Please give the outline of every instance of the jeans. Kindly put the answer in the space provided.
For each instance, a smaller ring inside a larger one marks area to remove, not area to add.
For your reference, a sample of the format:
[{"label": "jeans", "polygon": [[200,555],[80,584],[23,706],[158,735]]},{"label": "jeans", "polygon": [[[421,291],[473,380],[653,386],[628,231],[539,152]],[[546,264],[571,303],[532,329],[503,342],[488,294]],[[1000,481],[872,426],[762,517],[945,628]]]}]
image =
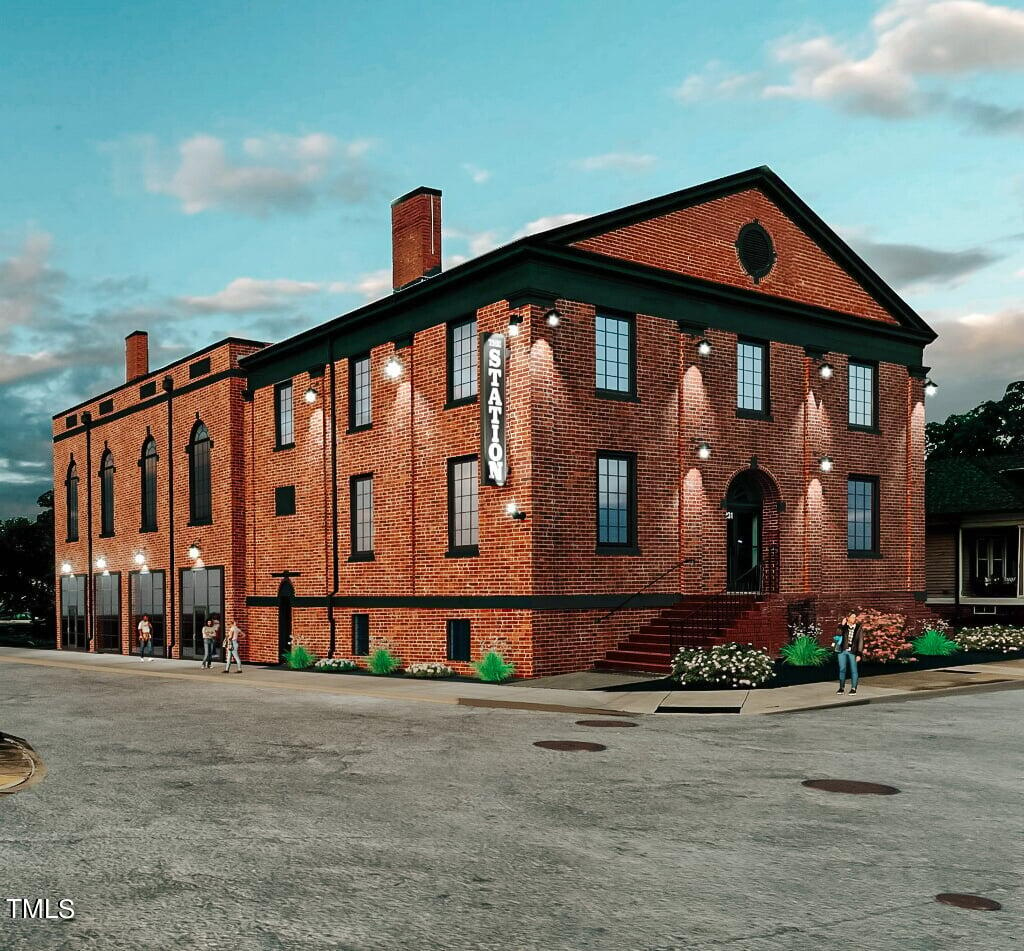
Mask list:
[{"label": "jeans", "polygon": [[140,658],[145,658],[147,651],[152,658],[153,650],[152,639],[147,640],[140,640],[139,645],[139,654]]},{"label": "jeans", "polygon": [[840,651],[838,657],[839,685],[843,686],[847,676],[847,667],[849,671],[852,689],[856,689],[858,684],[858,668],[856,655],[849,651]]},{"label": "jeans", "polygon": [[211,666],[214,654],[215,644],[216,643],[214,638],[203,638],[204,652],[203,665],[208,667]]},{"label": "jeans", "polygon": [[237,663],[239,672],[242,668],[238,650],[238,642],[230,639],[225,641],[225,670],[229,672],[232,659]]}]

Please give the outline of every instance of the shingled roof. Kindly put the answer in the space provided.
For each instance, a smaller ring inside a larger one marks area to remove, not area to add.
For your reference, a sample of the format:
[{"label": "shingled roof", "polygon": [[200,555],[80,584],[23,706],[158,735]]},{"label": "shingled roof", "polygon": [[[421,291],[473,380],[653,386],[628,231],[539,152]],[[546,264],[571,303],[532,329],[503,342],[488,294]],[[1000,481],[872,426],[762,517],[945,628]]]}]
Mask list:
[{"label": "shingled roof", "polygon": [[926,469],[926,507],[929,515],[997,513],[1024,512],[1024,454],[928,459]]}]

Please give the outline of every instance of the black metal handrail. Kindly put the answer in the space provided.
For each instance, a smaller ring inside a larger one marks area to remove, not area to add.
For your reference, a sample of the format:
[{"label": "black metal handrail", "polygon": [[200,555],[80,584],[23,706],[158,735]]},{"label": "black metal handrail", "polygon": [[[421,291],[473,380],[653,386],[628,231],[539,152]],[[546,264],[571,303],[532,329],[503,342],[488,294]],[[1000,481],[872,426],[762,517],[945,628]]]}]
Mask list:
[{"label": "black metal handrail", "polygon": [[[698,643],[685,644],[685,641],[705,641],[710,637],[721,637],[744,611],[752,605],[755,599],[755,592],[740,594],[722,594],[695,606],[693,610],[680,617],[670,619],[668,639],[669,643],[670,656],[674,657],[678,650],[685,646],[704,646]],[[697,630],[689,634],[683,633],[688,626]]]},{"label": "black metal handrail", "polygon": [[625,600],[598,619],[594,623],[601,623],[610,618],[626,607],[630,602],[673,572],[677,570],[686,564],[694,563],[696,559],[690,556],[672,566],[651,580],[644,586],[628,596]]}]

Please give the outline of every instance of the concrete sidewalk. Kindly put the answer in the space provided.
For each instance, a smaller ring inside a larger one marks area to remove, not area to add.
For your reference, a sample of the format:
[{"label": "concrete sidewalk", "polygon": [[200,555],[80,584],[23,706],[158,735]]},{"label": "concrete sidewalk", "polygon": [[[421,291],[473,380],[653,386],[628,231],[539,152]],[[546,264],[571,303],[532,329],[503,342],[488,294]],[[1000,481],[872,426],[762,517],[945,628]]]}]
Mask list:
[{"label": "concrete sidewalk", "polygon": [[[596,673],[593,680],[585,673],[543,678],[544,686],[495,685],[304,672],[248,665],[243,674],[224,675],[219,665],[204,671],[197,662],[157,658],[149,664],[124,655],[0,648],[0,663],[24,664],[134,676],[208,681],[211,689],[230,688],[237,684],[273,689],[344,695],[393,701],[421,702],[597,715],[682,714],[773,714],[906,700],[962,692],[1024,687],[1024,660],[927,671],[915,671],[862,678],[857,696],[837,695],[832,681],[771,689],[743,691],[711,691],[617,690],[613,688],[638,680],[627,676],[614,680]],[[567,686],[546,686],[563,681]]]}]

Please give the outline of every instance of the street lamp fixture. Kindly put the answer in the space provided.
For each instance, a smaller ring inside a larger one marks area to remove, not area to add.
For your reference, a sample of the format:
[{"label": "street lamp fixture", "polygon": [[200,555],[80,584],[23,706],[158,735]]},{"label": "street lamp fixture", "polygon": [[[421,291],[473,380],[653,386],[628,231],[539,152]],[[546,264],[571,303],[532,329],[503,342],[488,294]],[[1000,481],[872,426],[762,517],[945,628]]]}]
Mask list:
[{"label": "street lamp fixture", "polygon": [[924,393],[926,397],[933,397],[937,392],[939,385],[929,378],[926,381],[924,385]]}]

